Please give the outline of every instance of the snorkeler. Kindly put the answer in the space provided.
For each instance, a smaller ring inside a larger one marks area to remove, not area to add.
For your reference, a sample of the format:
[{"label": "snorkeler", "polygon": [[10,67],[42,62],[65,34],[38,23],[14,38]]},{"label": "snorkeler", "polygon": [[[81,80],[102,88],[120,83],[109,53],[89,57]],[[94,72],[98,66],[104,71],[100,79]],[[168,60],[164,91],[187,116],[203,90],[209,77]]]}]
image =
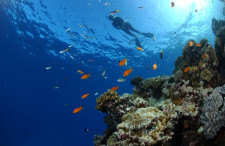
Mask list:
[{"label": "snorkeler", "polygon": [[136,36],[137,35],[135,35],[132,33],[130,32],[132,31],[142,35],[149,38],[153,38],[154,35],[151,33],[144,33],[140,32],[134,28],[133,28],[131,24],[125,21],[120,17],[116,17],[111,14],[110,14],[108,18],[113,21],[112,24],[115,28],[123,30],[123,31],[131,36],[135,37],[135,41],[137,46],[140,47],[142,47],[141,44]]}]

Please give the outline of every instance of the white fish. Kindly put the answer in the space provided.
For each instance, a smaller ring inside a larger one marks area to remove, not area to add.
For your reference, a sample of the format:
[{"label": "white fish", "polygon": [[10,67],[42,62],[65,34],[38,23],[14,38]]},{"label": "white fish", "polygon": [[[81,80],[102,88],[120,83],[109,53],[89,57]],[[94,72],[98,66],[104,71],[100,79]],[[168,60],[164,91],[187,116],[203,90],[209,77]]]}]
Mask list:
[{"label": "white fish", "polygon": [[94,6],[92,4],[88,3],[89,6]]},{"label": "white fish", "polygon": [[107,2],[108,3],[103,4],[106,5],[110,6],[111,4]]},{"label": "white fish", "polygon": [[84,61],[81,61],[82,64],[84,64]]},{"label": "white fish", "polygon": [[46,67],[46,70],[48,70],[52,68],[53,67],[48,66],[50,67]]},{"label": "white fish", "polygon": [[127,62],[126,60],[124,65],[127,66]]},{"label": "white fish", "polygon": [[87,38],[89,37],[82,35],[84,34],[80,34],[80,36],[82,36],[83,38]]},{"label": "white fish", "polygon": [[98,1],[101,3],[101,0]]},{"label": "white fish", "polygon": [[105,75],[106,71],[105,70],[101,73],[101,77],[103,77]]},{"label": "white fish", "polygon": [[55,89],[56,89],[60,88],[57,86],[52,87]]},{"label": "white fish", "polygon": [[70,57],[73,61],[74,57],[71,55],[70,56]]},{"label": "white fish", "polygon": [[78,24],[79,27],[84,28],[86,26]]},{"label": "white fish", "polygon": [[117,78],[117,82],[125,82],[127,80],[123,78],[119,78],[118,80]]},{"label": "white fish", "polygon": [[107,79],[109,77],[104,77],[104,79]]},{"label": "white fish", "polygon": [[97,92],[93,94],[95,95],[96,96],[100,93]]},{"label": "white fish", "polygon": [[70,27],[65,31],[68,32],[71,28]]},{"label": "white fish", "polygon": [[73,44],[72,44],[67,47],[69,48],[73,46],[75,45]]},{"label": "white fish", "polygon": [[64,53],[69,50],[68,48],[64,50],[62,50],[59,52],[60,54]]}]

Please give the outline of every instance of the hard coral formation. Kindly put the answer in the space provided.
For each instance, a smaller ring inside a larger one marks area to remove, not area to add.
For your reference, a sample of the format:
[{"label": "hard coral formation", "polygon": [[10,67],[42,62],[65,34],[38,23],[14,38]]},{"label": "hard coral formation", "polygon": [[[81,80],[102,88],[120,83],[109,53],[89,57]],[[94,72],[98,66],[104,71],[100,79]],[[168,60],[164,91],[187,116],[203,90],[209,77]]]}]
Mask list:
[{"label": "hard coral formation", "polygon": [[155,89],[159,88],[164,81],[169,79],[168,78],[167,76],[157,76],[159,77],[152,78],[148,78],[142,81],[141,83],[141,87],[144,89],[154,88]]},{"label": "hard coral formation", "polygon": [[148,107],[146,108],[140,108],[135,111],[135,112],[124,115],[122,119],[122,123],[117,126],[117,130],[116,134],[118,139],[114,144],[115,145],[144,145],[142,146],[155,144],[161,141],[161,142],[166,141],[172,138],[173,133],[171,129],[173,128],[173,122],[172,118],[176,118],[177,116],[175,112],[173,116],[169,116],[166,112],[164,112],[155,107]]},{"label": "hard coral formation", "polygon": [[130,83],[132,85],[139,86],[141,82],[142,80],[143,82],[143,78],[138,76],[137,76],[133,78]]},{"label": "hard coral formation", "polygon": [[[104,113],[106,113],[108,109],[108,107],[119,103],[120,101],[120,100],[119,96],[117,92],[108,90],[108,91],[99,96],[96,100],[97,106],[96,104],[96,109],[102,111]],[[110,105],[111,104],[113,105]]]},{"label": "hard coral formation", "polygon": [[[199,49],[195,44],[197,43],[193,40],[189,40],[184,47],[182,51],[182,55],[185,61],[190,66],[196,66],[198,65],[198,61],[201,59],[201,55],[199,51]],[[189,44],[189,42],[192,42],[193,44],[191,47]]]},{"label": "hard coral formation", "polygon": [[208,44],[208,40],[205,38],[201,39],[200,42],[201,46],[204,46]]},{"label": "hard coral formation", "polygon": [[204,135],[206,138],[210,138],[210,139],[216,136],[217,132],[221,129],[220,128],[225,126],[225,88],[225,84],[223,87],[219,87],[215,88],[211,94],[206,98],[204,100],[202,111],[200,118],[201,118],[201,123],[203,123],[204,127]]},{"label": "hard coral formation", "polygon": [[213,33],[214,33],[215,36],[216,34],[216,32],[223,26],[225,26],[225,21],[221,20],[217,20],[214,18],[213,17],[211,25]]},{"label": "hard coral formation", "polygon": [[[107,114],[105,121],[108,127],[105,131],[103,137],[94,138],[98,142],[94,145],[108,145],[112,146],[125,145],[150,145],[167,143],[169,145],[176,145],[178,140],[180,145],[205,145],[205,138],[213,138],[219,130],[223,138],[225,132],[221,132],[221,128],[225,126],[225,63],[223,53],[225,53],[225,26],[220,28],[216,28],[216,34],[215,49],[209,44],[207,39],[203,39],[200,41],[201,47],[197,47],[194,40],[189,40],[183,48],[182,56],[178,57],[175,63],[175,68],[171,76],[160,76],[153,78],[148,78],[144,80],[140,77],[136,77],[130,82],[134,86],[132,95],[126,94],[119,96],[116,92],[112,92],[109,90],[101,95],[97,100],[97,109]],[[189,67],[188,71],[184,72],[184,67]],[[191,41],[193,43],[192,47],[189,43]],[[220,85],[224,87],[216,87]]]},{"label": "hard coral formation", "polygon": [[209,82],[210,82],[213,76],[211,72],[207,69],[204,69],[201,73],[200,75],[201,79],[206,81]]}]

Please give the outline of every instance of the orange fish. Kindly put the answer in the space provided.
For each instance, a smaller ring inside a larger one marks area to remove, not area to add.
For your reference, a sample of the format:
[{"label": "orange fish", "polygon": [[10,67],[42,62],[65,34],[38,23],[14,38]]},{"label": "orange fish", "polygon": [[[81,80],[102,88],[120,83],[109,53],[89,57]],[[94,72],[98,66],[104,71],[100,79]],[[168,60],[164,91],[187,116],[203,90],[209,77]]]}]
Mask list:
[{"label": "orange fish", "polygon": [[201,44],[197,43],[196,45],[197,47],[201,47]]},{"label": "orange fish", "polygon": [[193,42],[189,41],[188,43],[191,48],[193,46]]},{"label": "orange fish", "polygon": [[136,47],[137,50],[142,51],[144,50],[140,47]]},{"label": "orange fish", "polygon": [[83,72],[81,70],[77,70],[78,73],[83,74]]},{"label": "orange fish", "polygon": [[125,64],[127,60],[126,58],[123,60],[119,61],[119,66],[121,66]]},{"label": "orange fish", "polygon": [[114,87],[113,86],[110,90],[110,91],[114,91],[118,89],[118,86]]},{"label": "orange fish", "polygon": [[89,75],[91,74],[85,74],[83,75],[82,75],[81,79],[86,79],[91,76]]},{"label": "orange fish", "polygon": [[190,67],[186,67],[184,70],[184,72],[188,72],[189,68]]},{"label": "orange fish", "polygon": [[123,74],[123,76],[128,76],[131,72],[132,71],[134,70],[130,69],[132,68],[125,70]]},{"label": "orange fish", "polygon": [[74,114],[78,112],[82,109],[84,109],[80,106],[79,108],[75,108],[73,111]]},{"label": "orange fish", "polygon": [[87,98],[85,97],[89,96],[89,93],[87,93],[83,95],[82,94],[81,99]]},{"label": "orange fish", "polygon": [[204,54],[201,56],[203,60],[204,59],[206,58],[206,54]]},{"label": "orange fish", "polygon": [[154,64],[153,64],[152,68],[153,70],[157,69],[157,67],[156,63]]}]

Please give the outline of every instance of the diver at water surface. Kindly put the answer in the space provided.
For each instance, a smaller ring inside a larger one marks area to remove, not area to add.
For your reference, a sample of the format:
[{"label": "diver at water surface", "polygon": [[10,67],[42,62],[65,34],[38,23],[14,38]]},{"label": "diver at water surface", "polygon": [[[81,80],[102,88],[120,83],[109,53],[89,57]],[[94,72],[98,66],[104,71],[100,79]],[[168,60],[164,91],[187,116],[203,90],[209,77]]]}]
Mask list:
[{"label": "diver at water surface", "polygon": [[112,24],[115,28],[123,30],[123,31],[131,36],[135,37],[135,41],[137,46],[140,47],[142,47],[140,42],[136,36],[137,35],[135,35],[132,33],[130,32],[132,31],[142,35],[149,38],[153,38],[154,35],[151,33],[143,33],[139,31],[134,28],[133,27],[131,24],[125,21],[120,17],[116,17],[111,14],[109,16],[109,20],[112,20],[113,21]]}]

